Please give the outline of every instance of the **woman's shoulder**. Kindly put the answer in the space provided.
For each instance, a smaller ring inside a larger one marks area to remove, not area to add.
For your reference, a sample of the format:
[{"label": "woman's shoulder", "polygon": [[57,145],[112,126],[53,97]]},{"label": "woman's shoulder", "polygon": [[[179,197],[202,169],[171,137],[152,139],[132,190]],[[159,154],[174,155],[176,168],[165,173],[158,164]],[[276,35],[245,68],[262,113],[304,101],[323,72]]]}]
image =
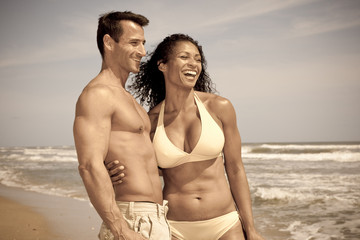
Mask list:
[{"label": "woman's shoulder", "polygon": [[161,105],[163,101],[161,102],[151,109],[149,110],[148,115],[150,119],[152,125],[154,125],[154,123],[156,123],[160,112],[161,106]]},{"label": "woman's shoulder", "polygon": [[205,93],[195,92],[208,110],[210,112],[211,112],[216,115],[216,116],[224,125],[230,121],[232,122],[236,119],[236,115],[235,110],[230,100],[224,97],[220,96],[216,94],[209,93]]},{"label": "woman's shoulder", "polygon": [[198,96],[203,103],[204,104],[209,108],[213,110],[220,110],[226,108],[227,108],[232,105],[229,99],[213,93],[201,92],[196,91],[197,96]]},{"label": "woman's shoulder", "polygon": [[149,110],[148,114],[151,115],[158,115],[160,111],[162,103],[164,102],[162,100],[160,103],[155,106],[151,109]]}]

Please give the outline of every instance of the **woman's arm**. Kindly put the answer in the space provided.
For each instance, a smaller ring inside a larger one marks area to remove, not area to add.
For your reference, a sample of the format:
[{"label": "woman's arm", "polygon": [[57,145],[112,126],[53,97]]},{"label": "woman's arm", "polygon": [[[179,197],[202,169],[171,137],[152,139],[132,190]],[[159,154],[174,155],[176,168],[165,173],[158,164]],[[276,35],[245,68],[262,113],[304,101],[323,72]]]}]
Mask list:
[{"label": "woman's arm", "polygon": [[256,231],[253,219],[251,197],[248,182],[241,155],[241,137],[237,125],[236,114],[231,102],[226,99],[221,99],[217,107],[222,113],[218,115],[223,125],[223,129],[225,137],[224,155],[225,161],[225,167],[233,197],[237,206],[248,240],[258,240],[263,239]]}]

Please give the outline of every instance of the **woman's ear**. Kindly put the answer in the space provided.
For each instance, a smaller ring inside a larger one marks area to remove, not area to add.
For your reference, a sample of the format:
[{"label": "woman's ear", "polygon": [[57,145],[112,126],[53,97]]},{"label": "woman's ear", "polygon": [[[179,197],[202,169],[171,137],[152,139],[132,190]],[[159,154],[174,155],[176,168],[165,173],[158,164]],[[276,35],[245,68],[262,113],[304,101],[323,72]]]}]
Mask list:
[{"label": "woman's ear", "polygon": [[166,66],[163,62],[159,61],[157,62],[158,68],[161,72],[164,72],[166,70]]}]

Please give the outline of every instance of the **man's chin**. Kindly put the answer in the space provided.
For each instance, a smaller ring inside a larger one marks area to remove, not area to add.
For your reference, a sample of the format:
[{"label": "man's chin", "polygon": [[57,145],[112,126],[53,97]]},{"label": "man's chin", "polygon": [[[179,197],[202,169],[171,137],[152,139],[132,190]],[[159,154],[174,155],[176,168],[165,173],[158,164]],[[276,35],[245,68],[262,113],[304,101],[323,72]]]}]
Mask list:
[{"label": "man's chin", "polygon": [[135,74],[139,72],[140,70],[141,69],[137,69],[130,72],[134,74]]}]

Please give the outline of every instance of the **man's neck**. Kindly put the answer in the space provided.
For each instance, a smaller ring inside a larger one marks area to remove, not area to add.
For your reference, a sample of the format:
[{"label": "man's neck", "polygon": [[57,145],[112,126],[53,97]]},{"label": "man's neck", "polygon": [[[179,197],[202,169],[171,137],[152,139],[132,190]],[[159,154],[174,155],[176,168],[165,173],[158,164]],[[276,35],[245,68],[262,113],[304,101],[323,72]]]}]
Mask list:
[{"label": "man's neck", "polygon": [[100,73],[115,85],[120,85],[124,88],[129,75],[129,73],[127,72],[122,72],[119,70],[115,71],[117,70],[113,67],[108,65],[103,62],[102,65],[101,71]]}]

